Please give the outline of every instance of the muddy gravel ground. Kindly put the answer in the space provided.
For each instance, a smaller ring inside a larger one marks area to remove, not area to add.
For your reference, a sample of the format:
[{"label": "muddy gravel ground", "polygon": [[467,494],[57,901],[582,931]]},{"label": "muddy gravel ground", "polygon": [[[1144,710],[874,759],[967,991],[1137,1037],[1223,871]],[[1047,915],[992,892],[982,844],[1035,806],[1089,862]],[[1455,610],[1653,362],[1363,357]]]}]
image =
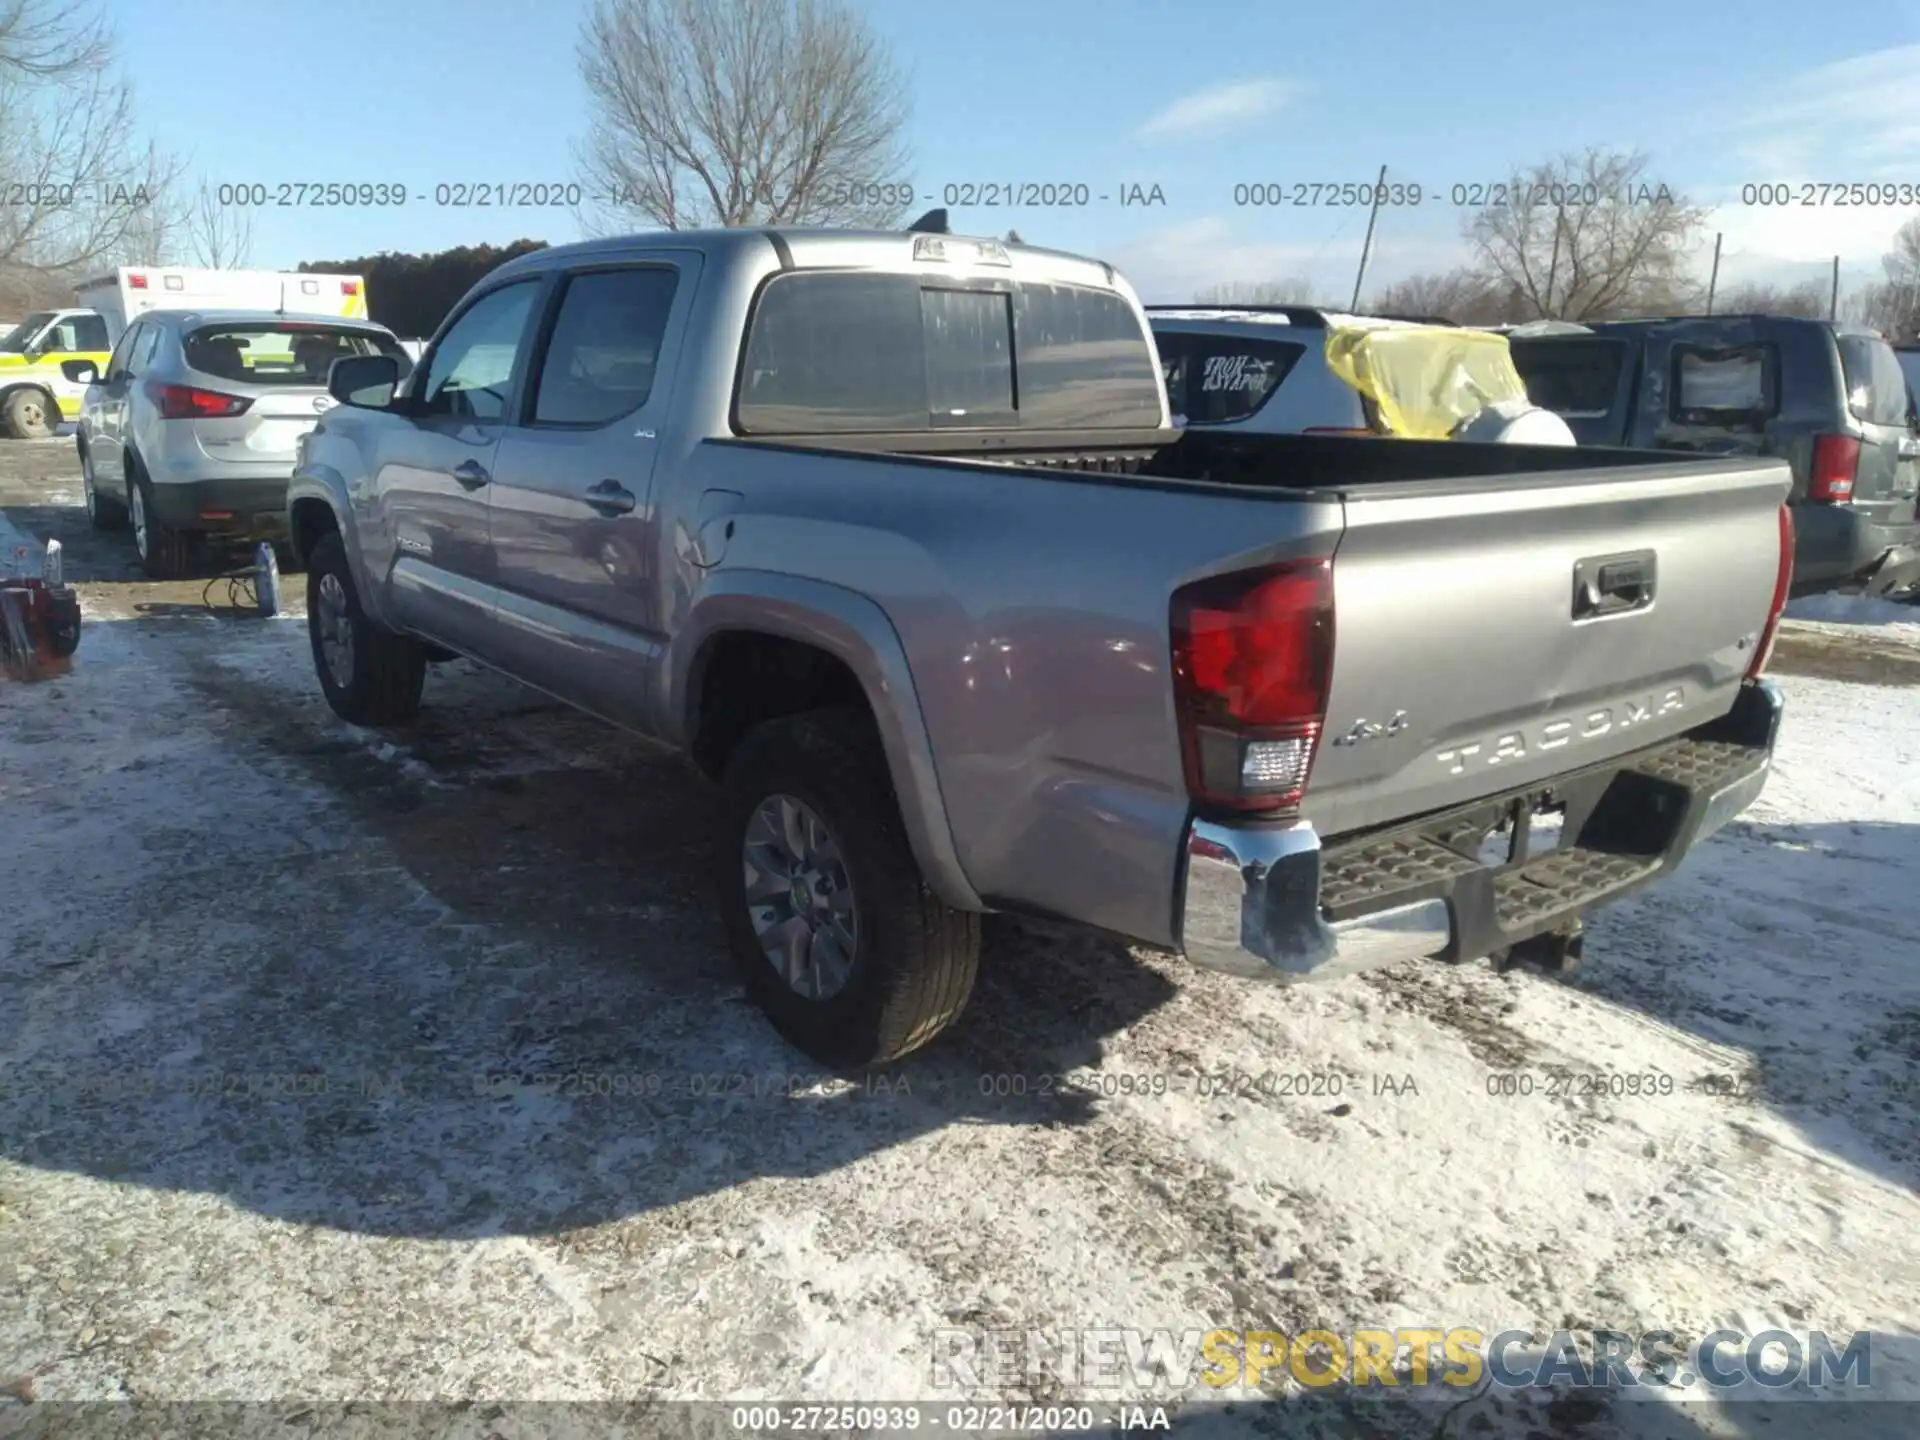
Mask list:
[{"label": "muddy gravel ground", "polygon": [[[1873,1332],[1895,1357],[1920,1322],[1920,783],[1915,652],[1892,641],[1793,631],[1780,649],[1792,711],[1767,797],[1665,883],[1596,917],[1577,976],[1421,964],[1325,988],[1260,988],[1197,973],[1176,957],[1031,923],[995,920],[975,1004],[939,1045],[861,1083],[814,1075],[741,998],[708,897],[710,791],[678,761],[462,661],[434,668],[420,722],[388,735],[343,726],[318,697],[295,576],[281,619],[233,610],[225,581],[145,582],[126,538],[88,529],[69,441],[0,444],[0,506],[13,533],[62,541],[88,617],[72,673],[31,687],[0,684],[0,1398],[0,1428],[75,1400],[1148,1399],[1213,1434],[1810,1435],[1804,1407],[1623,1404],[1586,1394],[1485,1391],[1452,1412],[1315,1396],[1277,1370],[1229,1412],[1194,1378],[1093,1388],[1065,1376],[970,1388],[934,1360],[956,1332],[1437,1327]],[[1918,1405],[1884,1406],[1845,1433],[1920,1433]]]}]

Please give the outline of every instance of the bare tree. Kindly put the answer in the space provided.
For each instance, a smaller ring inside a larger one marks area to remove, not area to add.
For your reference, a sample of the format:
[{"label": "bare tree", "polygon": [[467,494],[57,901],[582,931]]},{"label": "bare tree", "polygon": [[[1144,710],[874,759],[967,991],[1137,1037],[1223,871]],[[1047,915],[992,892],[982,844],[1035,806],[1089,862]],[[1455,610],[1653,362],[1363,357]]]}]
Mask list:
[{"label": "bare tree", "polygon": [[1597,319],[1632,313],[1670,310],[1691,300],[1698,284],[1689,275],[1690,252],[1707,212],[1650,177],[1644,153],[1591,150],[1557,158],[1512,177],[1502,203],[1485,206],[1466,220],[1465,233],[1485,271],[1518,293],[1531,313],[1521,318]]},{"label": "bare tree", "polygon": [[631,229],[636,221],[670,229],[768,224],[895,225],[914,200],[902,137],[908,114],[905,83],[879,39],[857,13],[834,0],[595,0],[576,47],[594,130],[577,152],[590,202],[581,217],[588,230]]},{"label": "bare tree", "polygon": [[1830,282],[1814,279],[1788,288],[1759,281],[1722,289],[1715,294],[1713,307],[1716,314],[1766,314],[1818,319],[1828,318],[1832,298]]},{"label": "bare tree", "polygon": [[9,202],[0,209],[0,274],[76,278],[94,266],[116,262],[151,221],[150,208],[164,204],[176,183],[179,167],[138,132],[131,90],[115,68],[111,31],[90,5],[67,0],[0,0],[0,186]]},{"label": "bare tree", "polygon": [[1262,281],[1230,281],[1209,286],[1195,293],[1195,303],[1206,305],[1313,305],[1312,286],[1299,276]]},{"label": "bare tree", "polygon": [[251,212],[243,206],[219,203],[217,187],[204,179],[193,194],[183,219],[185,251],[195,265],[210,269],[244,268],[251,259],[253,236]]},{"label": "bare tree", "polygon": [[0,72],[14,78],[44,80],[67,77],[103,66],[113,58],[112,33],[104,17],[89,0],[0,0]]},{"label": "bare tree", "polygon": [[1464,324],[1498,324],[1518,317],[1509,314],[1508,288],[1481,270],[1463,266],[1448,271],[1413,275],[1379,289],[1370,305],[1375,311],[1386,314],[1433,316]]},{"label": "bare tree", "polygon": [[1859,319],[1899,343],[1920,343],[1920,216],[1905,222],[1896,233],[1893,247],[1882,257],[1884,280],[1866,288],[1854,307]]}]

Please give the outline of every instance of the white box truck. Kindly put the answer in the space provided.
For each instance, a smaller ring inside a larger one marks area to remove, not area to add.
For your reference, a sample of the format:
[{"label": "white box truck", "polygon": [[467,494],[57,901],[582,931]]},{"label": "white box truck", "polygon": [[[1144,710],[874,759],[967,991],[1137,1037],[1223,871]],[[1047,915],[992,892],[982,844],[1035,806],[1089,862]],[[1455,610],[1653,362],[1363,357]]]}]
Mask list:
[{"label": "white box truck", "polygon": [[31,313],[0,338],[0,430],[13,439],[44,438],[78,415],[85,388],[64,378],[61,361],[88,358],[105,374],[111,351],[131,321],[149,310],[254,310],[329,317],[368,318],[366,289],[363,276],[140,266],[123,267],[77,286],[75,307]]}]

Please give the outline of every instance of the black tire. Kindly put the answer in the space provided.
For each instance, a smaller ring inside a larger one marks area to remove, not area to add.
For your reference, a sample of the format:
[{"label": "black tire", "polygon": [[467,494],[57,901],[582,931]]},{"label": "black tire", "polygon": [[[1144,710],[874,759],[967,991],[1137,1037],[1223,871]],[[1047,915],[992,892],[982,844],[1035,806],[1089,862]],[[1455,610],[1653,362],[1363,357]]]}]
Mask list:
[{"label": "black tire", "polygon": [[[761,725],[741,741],[722,778],[716,875],[729,944],[745,989],[788,1043],[828,1069],[849,1073],[889,1062],[927,1044],[959,1016],[972,994],[980,956],[980,915],[949,908],[929,890],[912,856],[880,746],[869,718],[855,711],[814,711]],[[835,840],[852,893],[855,936],[851,968],[844,986],[822,1000],[804,996],[788,984],[762,951],[748,906],[743,851],[750,825],[762,802],[779,795],[794,797],[815,812]]]},{"label": "black tire", "polygon": [[9,435],[16,439],[42,439],[52,436],[61,422],[60,411],[49,393],[32,386],[28,386],[11,392],[5,403],[5,423]]},{"label": "black tire", "polygon": [[197,533],[171,528],[156,518],[152,486],[144,470],[130,455],[126,462],[130,468],[129,491],[136,507],[130,522],[135,532],[136,551],[147,574],[154,579],[169,580],[184,578],[191,573],[198,551]]},{"label": "black tire", "polygon": [[[307,562],[307,599],[309,637],[315,672],[331,709],[350,724],[374,727],[401,724],[413,718],[420,706],[427,661],[420,642],[378,626],[363,611],[340,535],[328,534],[314,548]],[[338,585],[351,638],[349,673],[344,684],[334,676],[323,641],[323,626],[333,607],[323,601],[323,590],[330,582]]]},{"label": "black tire", "polygon": [[90,524],[93,529],[103,531],[123,531],[130,528],[130,518],[124,504],[101,493],[97,486],[97,478],[93,472],[89,447],[81,440],[77,446],[83,470],[83,485]]}]

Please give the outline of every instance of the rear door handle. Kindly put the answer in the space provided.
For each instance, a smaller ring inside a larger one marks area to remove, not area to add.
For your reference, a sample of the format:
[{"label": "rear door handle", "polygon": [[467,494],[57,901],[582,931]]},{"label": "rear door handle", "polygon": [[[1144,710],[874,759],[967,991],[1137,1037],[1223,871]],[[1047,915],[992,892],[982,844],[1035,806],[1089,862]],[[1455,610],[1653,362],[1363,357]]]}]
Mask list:
[{"label": "rear door handle", "polygon": [[455,480],[464,487],[470,490],[481,488],[490,482],[490,474],[484,467],[471,459],[457,466],[452,473]]},{"label": "rear door handle", "polygon": [[586,493],[587,503],[603,516],[612,517],[631,512],[637,504],[637,497],[614,480],[605,479],[590,487]]}]

